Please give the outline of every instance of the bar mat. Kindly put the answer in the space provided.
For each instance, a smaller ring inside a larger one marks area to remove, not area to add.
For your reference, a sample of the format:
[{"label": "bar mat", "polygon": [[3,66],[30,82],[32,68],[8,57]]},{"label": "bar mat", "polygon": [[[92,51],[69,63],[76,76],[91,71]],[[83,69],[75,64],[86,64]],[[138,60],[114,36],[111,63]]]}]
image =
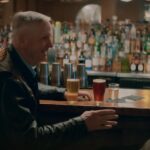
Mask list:
[{"label": "bar mat", "polygon": [[112,102],[123,103],[127,102],[124,100],[126,99],[120,98],[113,100],[110,98],[109,98],[104,101],[106,102]]},{"label": "bar mat", "polygon": [[134,95],[130,95],[128,96],[122,97],[122,99],[126,99],[135,101],[143,99],[143,97],[141,96]]},{"label": "bar mat", "polygon": [[106,99],[105,101],[107,102],[111,102],[124,103],[128,101],[137,101],[143,99],[143,97],[141,96],[134,95],[130,95],[128,96],[122,97],[115,100],[113,100],[110,98]]}]

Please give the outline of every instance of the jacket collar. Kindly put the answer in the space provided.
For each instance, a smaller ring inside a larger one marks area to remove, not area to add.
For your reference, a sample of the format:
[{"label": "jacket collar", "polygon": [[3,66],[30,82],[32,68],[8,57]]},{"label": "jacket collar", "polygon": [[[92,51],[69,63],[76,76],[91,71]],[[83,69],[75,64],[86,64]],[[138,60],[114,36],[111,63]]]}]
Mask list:
[{"label": "jacket collar", "polygon": [[8,48],[8,51],[12,60],[13,63],[18,73],[21,74],[22,77],[27,81],[31,83],[32,83],[34,79],[35,82],[36,74],[35,72],[32,68],[32,67],[27,64],[19,54],[16,50],[13,45],[9,45],[11,46]]}]

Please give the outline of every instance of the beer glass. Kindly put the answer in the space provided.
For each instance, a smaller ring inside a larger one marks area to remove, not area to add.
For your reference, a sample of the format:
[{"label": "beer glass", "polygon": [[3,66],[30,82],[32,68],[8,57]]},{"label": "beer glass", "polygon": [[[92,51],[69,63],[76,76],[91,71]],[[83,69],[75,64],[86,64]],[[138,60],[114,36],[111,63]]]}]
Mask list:
[{"label": "beer glass", "polygon": [[93,82],[93,89],[94,99],[96,102],[100,102],[104,100],[104,96],[106,85],[106,80],[102,79],[94,79]]},{"label": "beer glass", "polygon": [[78,79],[67,79],[67,86],[66,84],[67,92],[67,96],[66,94],[67,100],[72,101],[77,100],[78,94],[80,87],[80,80]]},{"label": "beer glass", "polygon": [[108,84],[109,97],[112,101],[117,102],[119,93],[119,84],[117,83],[112,83]]}]

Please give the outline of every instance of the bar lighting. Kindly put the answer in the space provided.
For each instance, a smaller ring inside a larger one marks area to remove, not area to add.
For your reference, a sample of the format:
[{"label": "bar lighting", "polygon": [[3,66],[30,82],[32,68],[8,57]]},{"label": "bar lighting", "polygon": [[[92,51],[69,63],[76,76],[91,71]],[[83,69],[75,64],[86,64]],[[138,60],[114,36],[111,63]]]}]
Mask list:
[{"label": "bar lighting", "polygon": [[133,0],[120,0],[123,2],[131,2]]},{"label": "bar lighting", "polygon": [[8,0],[0,0],[0,3],[8,3],[10,1]]},{"label": "bar lighting", "polygon": [[86,0],[59,0],[62,2],[84,2],[88,0]]}]

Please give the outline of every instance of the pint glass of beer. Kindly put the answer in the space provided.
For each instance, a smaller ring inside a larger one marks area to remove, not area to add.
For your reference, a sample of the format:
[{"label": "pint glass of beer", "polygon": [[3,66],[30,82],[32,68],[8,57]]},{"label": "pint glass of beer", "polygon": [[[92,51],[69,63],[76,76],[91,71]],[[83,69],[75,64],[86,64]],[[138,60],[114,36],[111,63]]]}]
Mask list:
[{"label": "pint glass of beer", "polygon": [[66,94],[67,100],[72,101],[77,100],[78,96],[78,94],[80,87],[80,80],[78,79],[67,79],[67,86],[66,84],[67,92],[67,96]]},{"label": "pint glass of beer", "polygon": [[105,90],[106,86],[106,80],[102,79],[94,79],[93,82],[93,89],[94,99],[96,102],[100,102],[103,101],[104,97]]}]

